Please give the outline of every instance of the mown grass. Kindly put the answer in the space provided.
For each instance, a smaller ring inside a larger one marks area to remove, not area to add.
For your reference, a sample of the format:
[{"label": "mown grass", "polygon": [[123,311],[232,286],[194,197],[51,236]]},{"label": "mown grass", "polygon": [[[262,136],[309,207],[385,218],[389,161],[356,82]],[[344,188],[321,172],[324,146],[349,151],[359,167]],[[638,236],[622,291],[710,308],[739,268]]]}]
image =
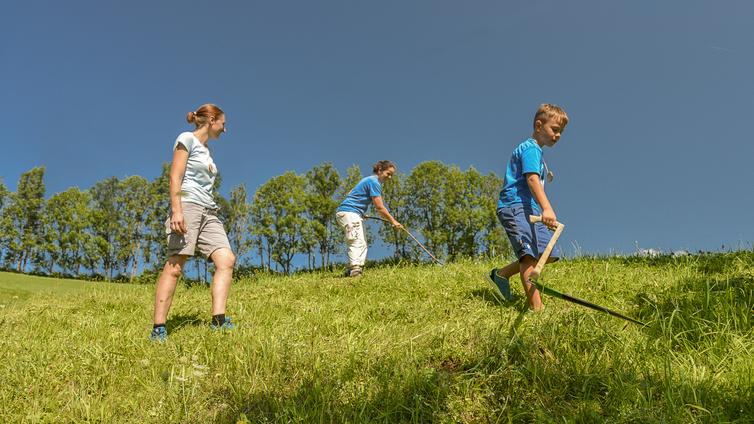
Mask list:
[{"label": "mown grass", "polygon": [[168,324],[169,340],[165,345],[148,342],[154,287],[50,280],[0,273],[0,422],[665,422],[754,422],[754,385],[754,254],[744,252],[673,259],[584,258],[549,265],[542,277],[553,288],[631,315],[649,324],[645,328],[556,299],[547,299],[544,313],[524,312],[520,286],[516,278],[514,302],[500,304],[490,290],[485,276],[493,263],[469,262],[438,266],[390,266],[370,270],[360,279],[344,279],[333,273],[302,274],[289,277],[264,276],[235,283],[227,311],[240,326],[231,333],[215,333],[208,328],[209,290],[204,287],[179,287]]}]

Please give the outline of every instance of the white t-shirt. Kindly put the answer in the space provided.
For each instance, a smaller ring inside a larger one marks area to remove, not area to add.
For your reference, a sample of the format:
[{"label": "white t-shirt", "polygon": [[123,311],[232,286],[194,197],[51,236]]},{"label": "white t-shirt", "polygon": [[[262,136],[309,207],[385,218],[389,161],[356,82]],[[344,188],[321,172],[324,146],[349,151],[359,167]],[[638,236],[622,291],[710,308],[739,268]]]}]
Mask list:
[{"label": "white t-shirt", "polygon": [[210,208],[217,208],[212,195],[212,189],[218,170],[211,157],[209,149],[203,145],[191,132],[183,132],[178,137],[173,147],[174,151],[180,143],[185,147],[188,152],[188,159],[181,187],[182,195],[182,201],[194,203]]}]

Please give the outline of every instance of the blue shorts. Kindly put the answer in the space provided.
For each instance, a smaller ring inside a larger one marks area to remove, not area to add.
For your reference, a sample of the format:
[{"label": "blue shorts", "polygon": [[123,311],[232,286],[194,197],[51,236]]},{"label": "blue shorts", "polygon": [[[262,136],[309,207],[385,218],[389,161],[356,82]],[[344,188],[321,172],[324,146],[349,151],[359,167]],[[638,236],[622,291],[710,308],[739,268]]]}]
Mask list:
[{"label": "blue shorts", "polygon": [[[529,216],[534,214],[532,209],[519,204],[511,206],[497,209],[497,216],[504,228],[508,236],[512,248],[516,256],[519,260],[528,255],[538,259],[544,251],[553,233],[542,223],[533,224],[529,223]],[[557,260],[560,255],[556,245],[550,255],[553,260]]]}]

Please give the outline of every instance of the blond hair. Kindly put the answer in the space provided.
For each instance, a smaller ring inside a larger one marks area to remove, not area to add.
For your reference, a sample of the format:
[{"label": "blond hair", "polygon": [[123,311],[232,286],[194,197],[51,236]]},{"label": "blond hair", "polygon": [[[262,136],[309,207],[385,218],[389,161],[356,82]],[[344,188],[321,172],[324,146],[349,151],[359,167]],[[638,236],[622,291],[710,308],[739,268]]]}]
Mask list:
[{"label": "blond hair", "polygon": [[564,109],[559,106],[553,104],[545,103],[540,105],[536,113],[533,121],[533,125],[536,130],[536,121],[539,120],[544,123],[552,119],[557,119],[560,125],[564,126],[568,124],[569,119]]}]

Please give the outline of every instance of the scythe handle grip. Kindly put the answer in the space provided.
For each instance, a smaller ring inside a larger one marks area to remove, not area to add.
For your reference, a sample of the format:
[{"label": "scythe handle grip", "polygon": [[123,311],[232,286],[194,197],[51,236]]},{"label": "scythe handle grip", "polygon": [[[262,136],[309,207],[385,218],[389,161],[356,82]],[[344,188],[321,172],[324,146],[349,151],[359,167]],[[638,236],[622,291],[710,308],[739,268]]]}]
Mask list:
[{"label": "scythe handle grip", "polygon": [[[542,222],[542,218],[541,215],[530,215],[529,218],[529,222],[533,224],[538,222]],[[561,223],[557,222],[556,223],[557,226],[563,225]]]},{"label": "scythe handle grip", "polygon": [[[545,250],[540,257],[534,269],[531,274],[530,278],[537,280],[542,271],[542,270],[550,256],[553,249],[564,228],[564,224],[558,222],[555,230]],[[530,216],[530,222],[534,223],[541,221],[541,216]]]}]

